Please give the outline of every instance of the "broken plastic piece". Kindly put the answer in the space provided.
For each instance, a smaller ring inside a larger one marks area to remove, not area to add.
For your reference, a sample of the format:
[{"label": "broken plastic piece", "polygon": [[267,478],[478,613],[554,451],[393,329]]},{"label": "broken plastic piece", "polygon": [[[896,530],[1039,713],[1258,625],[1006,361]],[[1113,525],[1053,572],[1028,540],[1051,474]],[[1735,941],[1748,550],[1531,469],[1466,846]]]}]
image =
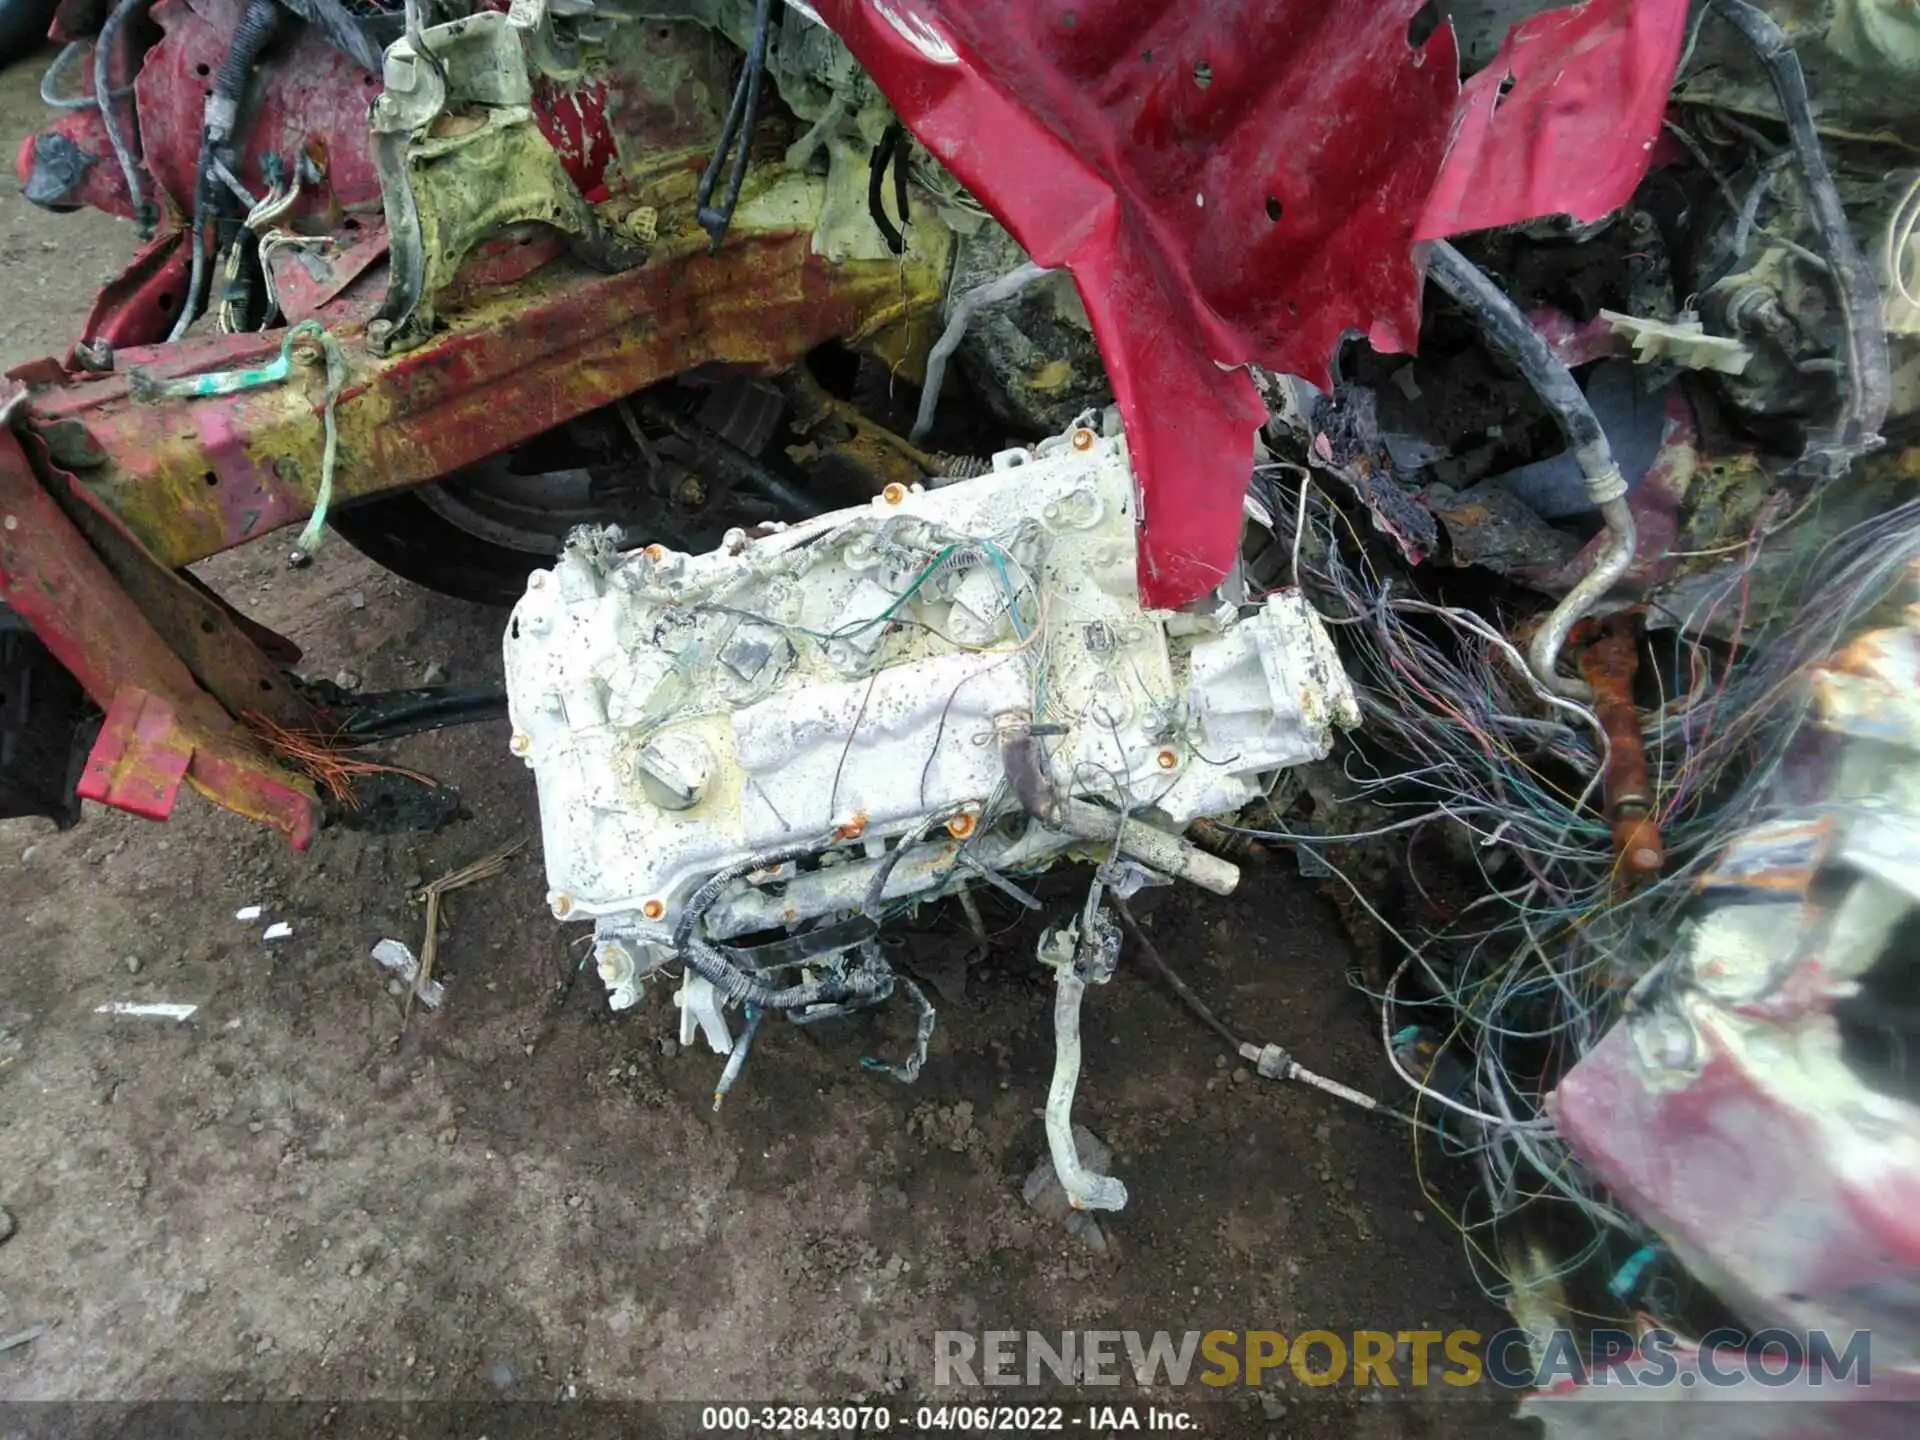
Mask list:
[{"label": "broken plastic piece", "polygon": [[1670,323],[1603,309],[1598,313],[1614,333],[1630,340],[1637,364],[1671,362],[1686,369],[1742,375],[1752,360],[1752,353],[1740,339],[1708,334],[1696,315]]},{"label": "broken plastic piece", "polygon": [[250,922],[257,921],[263,913],[261,905],[250,905],[242,907],[236,911],[234,917],[237,922]]},{"label": "broken plastic piece", "polygon": [[200,1006],[196,1004],[153,1002],[123,1002],[102,1003],[93,1013],[118,1016],[146,1018],[160,1018],[184,1021],[193,1015]]},{"label": "broken plastic piece", "polygon": [[438,1008],[444,1000],[444,987],[437,981],[431,979],[421,980],[419,964],[411,949],[401,941],[389,938],[381,940],[370,950],[371,957],[379,964],[413,989],[416,998],[430,1008]]},{"label": "broken plastic piece", "polygon": [[286,922],[274,922],[266,928],[262,936],[263,942],[271,942],[291,937],[293,931],[291,925]]},{"label": "broken plastic piece", "polygon": [[679,1042],[683,1047],[691,1044],[696,1032],[703,1034],[711,1050],[717,1054],[729,1054],[734,1046],[731,1030],[721,1009],[719,993],[713,982],[690,967],[685,972],[681,988],[674,997],[676,1005],[681,1008]]}]

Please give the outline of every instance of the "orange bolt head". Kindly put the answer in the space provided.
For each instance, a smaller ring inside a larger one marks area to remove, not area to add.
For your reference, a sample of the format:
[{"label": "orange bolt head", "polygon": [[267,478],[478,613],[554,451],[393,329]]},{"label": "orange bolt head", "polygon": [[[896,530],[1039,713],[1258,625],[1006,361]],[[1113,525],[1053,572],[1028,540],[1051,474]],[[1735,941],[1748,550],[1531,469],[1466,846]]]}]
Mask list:
[{"label": "orange bolt head", "polygon": [[1082,427],[1076,429],[1071,433],[1070,442],[1071,446],[1074,450],[1083,452],[1091,449],[1095,443],[1096,437],[1090,429]]},{"label": "orange bolt head", "polygon": [[897,482],[886,484],[882,492],[882,497],[888,505],[900,505],[908,495],[905,487]]},{"label": "orange bolt head", "polygon": [[1172,749],[1162,749],[1157,756],[1157,764],[1164,770],[1172,770],[1178,766],[1178,756]]},{"label": "orange bolt head", "polygon": [[962,812],[949,819],[947,826],[950,835],[957,839],[965,839],[974,833],[977,825],[977,818],[972,812]]},{"label": "orange bolt head", "polygon": [[658,899],[649,899],[643,903],[641,910],[644,917],[654,921],[660,920],[665,915],[665,905]]}]

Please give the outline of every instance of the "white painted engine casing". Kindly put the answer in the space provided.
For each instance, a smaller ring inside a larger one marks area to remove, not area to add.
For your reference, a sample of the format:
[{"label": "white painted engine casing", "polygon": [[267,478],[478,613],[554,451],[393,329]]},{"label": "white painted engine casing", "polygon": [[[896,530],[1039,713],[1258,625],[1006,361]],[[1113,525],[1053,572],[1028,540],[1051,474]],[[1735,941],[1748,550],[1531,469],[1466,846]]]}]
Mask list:
[{"label": "white painted engine casing", "polygon": [[[1354,696],[1318,617],[1293,593],[1203,615],[1142,610],[1135,581],[1134,487],[1123,439],[1084,430],[996,458],[993,474],[935,489],[902,491],[751,539],[736,531],[712,554],[615,550],[601,537],[576,537],[553,569],[534,573],[509,625],[504,657],[515,751],[535,770],[553,905],[565,917],[618,917],[621,933],[663,942],[690,893],[719,869],[800,842],[863,859],[922,824],[1009,806],[994,719],[1032,710],[1057,794],[1128,805],[1164,827],[1241,808],[1276,769],[1328,754],[1335,726],[1358,723]],[[1021,649],[1007,599],[1011,593],[1032,638]],[[971,542],[992,538],[1002,559]],[[788,924],[814,917],[785,909]]]}]

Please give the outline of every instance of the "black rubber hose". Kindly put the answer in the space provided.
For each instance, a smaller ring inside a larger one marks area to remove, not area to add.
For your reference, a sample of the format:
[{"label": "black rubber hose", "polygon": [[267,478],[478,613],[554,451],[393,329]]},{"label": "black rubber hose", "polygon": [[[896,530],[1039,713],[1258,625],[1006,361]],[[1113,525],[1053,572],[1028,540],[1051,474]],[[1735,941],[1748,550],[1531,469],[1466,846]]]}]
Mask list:
[{"label": "black rubber hose", "polygon": [[237,104],[245,90],[252,67],[257,63],[266,46],[278,32],[288,13],[277,0],[251,0],[237,27],[226,56],[215,77],[214,96],[227,99]]},{"label": "black rubber hose", "polygon": [[930,818],[902,836],[892,851],[888,853],[877,868],[864,897],[862,913],[874,918],[882,902],[884,890],[894,870],[907,851],[920,842],[936,822]]},{"label": "black rubber hose", "polygon": [[[1429,277],[1472,318],[1489,346],[1513,364],[1543,402],[1565,435],[1591,491],[1597,480],[1607,480],[1615,495],[1626,489],[1614,464],[1609,442],[1594,412],[1568,368],[1556,358],[1546,340],[1499,286],[1445,241],[1433,243],[1429,255]],[[1596,496],[1596,503],[1613,496]]]},{"label": "black rubber hose", "polygon": [[[906,167],[910,149],[904,127],[897,122],[885,132],[870,161],[868,191],[868,202],[870,215],[892,254],[903,255],[907,244],[904,228],[909,222]],[[889,171],[893,173],[896,210],[900,217],[900,227],[896,228],[886,213],[883,198],[884,179]]]},{"label": "black rubber hose", "polygon": [[1886,334],[1877,278],[1854,239],[1816,129],[1800,62],[1790,39],[1768,14],[1744,0],[1710,0],[1713,9],[1740,32],[1767,70],[1789,131],[1796,164],[1805,184],[1809,212],[1825,247],[1831,275],[1846,321],[1846,395],[1831,435],[1812,441],[1800,464],[1828,477],[1842,472],[1855,456],[1876,447],[1889,404],[1891,387]]},{"label": "black rubber hose", "polygon": [[[710,252],[717,253],[726,237],[741,192],[757,120],[775,0],[758,0],[744,69],[736,88],[714,153],[696,188],[696,219],[710,236]],[[712,203],[715,184],[731,150],[732,162],[725,195],[719,206]]]},{"label": "black rubber hose", "polygon": [[1242,1041],[1167,964],[1153,943],[1141,930],[1124,901],[1117,893],[1110,893],[1107,897],[1139,951],[1155,968],[1178,996],[1208,1028],[1221,1038],[1236,1055],[1240,1053]]},{"label": "black rubber hose", "polygon": [[1558,674],[1558,656],[1573,626],[1600,601],[1631,565],[1637,548],[1637,524],[1626,498],[1628,486],[1615,461],[1604,430],[1569,369],[1553,353],[1545,339],[1500,287],[1444,240],[1432,243],[1428,257],[1429,277],[1472,317],[1489,347],[1513,363],[1555,419],[1565,435],[1589,493],[1607,526],[1610,538],[1585,577],[1578,581],[1537,629],[1529,651],[1530,664],[1539,680],[1557,693],[1579,699],[1589,698],[1592,690],[1582,681]]},{"label": "black rubber hose", "polygon": [[339,738],[343,743],[357,745],[393,739],[452,726],[505,719],[509,711],[505,692],[491,686],[423,687],[365,697],[354,697],[351,702],[334,706],[335,714],[345,716],[345,727]]},{"label": "black rubber hose", "polygon": [[868,941],[860,947],[866,963],[843,977],[825,976],[780,988],[735,966],[721,948],[690,936],[679,952],[688,966],[720,990],[729,1001],[753,1004],[767,1010],[803,1010],[819,1004],[844,1004],[877,1001],[890,993],[895,978]]}]

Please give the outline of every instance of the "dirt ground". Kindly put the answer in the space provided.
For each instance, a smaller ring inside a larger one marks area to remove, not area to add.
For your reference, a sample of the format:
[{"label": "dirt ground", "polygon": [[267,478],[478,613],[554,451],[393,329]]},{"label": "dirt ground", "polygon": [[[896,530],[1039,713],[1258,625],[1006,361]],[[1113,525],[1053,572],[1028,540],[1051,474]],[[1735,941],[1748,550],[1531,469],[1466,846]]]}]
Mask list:
[{"label": "dirt ground", "polygon": [[[858,1068],[861,1053],[897,1051],[908,1030],[898,1011],[825,1035],[769,1025],[724,1112],[710,1108],[719,1062],[700,1048],[672,1055],[669,996],[613,1017],[591,972],[570,984],[581,926],[559,927],[545,909],[535,790],[497,723],[402,742],[390,758],[457,784],[471,814],[438,834],[386,838],[330,829],[304,854],[193,797],[164,828],[95,808],[68,834],[39,821],[0,823],[0,1198],[18,1229],[0,1248],[0,1336],[45,1324],[44,1334],[0,1354],[0,1398],[37,1399],[888,1399],[901,1412],[932,1395],[935,1329],[1502,1328],[1468,1274],[1457,1236],[1421,1192],[1405,1138],[1317,1094],[1247,1077],[1134,960],[1087,1004],[1088,1058],[1078,1115],[1111,1144],[1132,1197],[1104,1257],[1024,1207],[1020,1183],[1046,1149],[1038,1118],[1051,1062],[1047,986],[1021,929],[967,976],[964,1001],[944,1002],[927,1070],[911,1088]],[[1250,874],[1235,899],[1170,894],[1151,917],[1162,951],[1245,1032],[1289,1045],[1310,1068],[1390,1094],[1367,1006],[1346,984],[1347,948],[1331,911],[1278,860]],[[202,567],[208,581],[304,648],[310,674],[355,670],[371,689],[418,682],[430,662],[469,682],[498,676],[500,614],[444,600],[389,576],[337,541],[299,573],[272,539]],[[65,346],[91,295],[131,249],[130,228],[95,215],[47,216],[24,205],[10,181],[0,195],[0,359],[9,365]],[[1197,1408],[1207,1434],[1405,1436],[1524,1433],[1501,1402],[1433,1396],[1372,1401],[1294,1386]],[[449,900],[440,967],[449,998],[408,1028],[367,951],[381,937],[420,940],[416,886],[524,834],[534,838],[502,878]],[[37,122],[36,63],[0,75],[0,132],[8,154]],[[96,1014],[113,1000],[198,1005],[186,1024]],[[289,923],[291,938],[263,943],[269,921]]]}]

